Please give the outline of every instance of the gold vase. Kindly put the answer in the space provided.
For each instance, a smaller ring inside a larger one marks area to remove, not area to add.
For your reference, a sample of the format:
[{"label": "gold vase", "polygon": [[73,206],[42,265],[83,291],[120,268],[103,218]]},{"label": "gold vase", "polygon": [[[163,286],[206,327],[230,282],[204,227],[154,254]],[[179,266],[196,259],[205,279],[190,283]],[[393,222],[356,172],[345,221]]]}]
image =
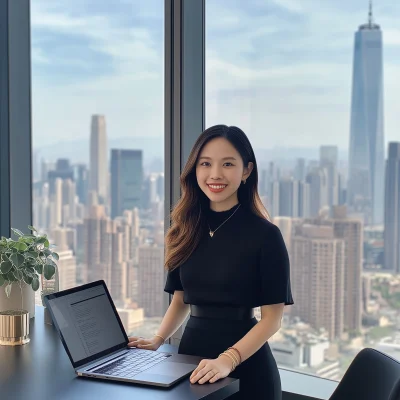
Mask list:
[{"label": "gold vase", "polygon": [[29,336],[29,312],[24,310],[9,310],[5,311],[0,311],[0,345],[4,345],[13,346],[26,344],[30,341]]}]

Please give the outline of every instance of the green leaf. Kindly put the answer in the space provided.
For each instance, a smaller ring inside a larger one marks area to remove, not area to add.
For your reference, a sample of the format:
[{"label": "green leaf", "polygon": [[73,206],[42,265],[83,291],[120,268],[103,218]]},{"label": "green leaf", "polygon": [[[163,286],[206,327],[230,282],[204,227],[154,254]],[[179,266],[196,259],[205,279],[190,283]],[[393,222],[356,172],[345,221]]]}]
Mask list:
[{"label": "green leaf", "polygon": [[9,261],[3,261],[0,266],[0,272],[3,274],[7,274],[12,268],[12,263]]},{"label": "green leaf", "polygon": [[10,297],[11,289],[12,285],[10,284],[8,284],[5,289],[5,290],[7,297]]},{"label": "green leaf", "polygon": [[24,263],[25,259],[23,255],[16,253],[17,254],[13,254],[10,256],[10,260],[12,263],[16,268],[20,268],[23,263]]},{"label": "green leaf", "polygon": [[28,248],[28,247],[25,243],[21,242],[19,242],[18,246],[15,247],[19,249],[18,250],[22,252],[27,250]]},{"label": "green leaf", "polygon": [[58,261],[59,260],[59,256],[58,253],[54,252],[53,251],[52,255],[54,259]]},{"label": "green leaf", "polygon": [[43,265],[41,264],[36,264],[35,267],[36,272],[41,275],[43,272]]},{"label": "green leaf", "polygon": [[49,280],[50,279],[54,276],[56,270],[54,266],[50,264],[45,264],[43,270],[45,279]]},{"label": "green leaf", "polygon": [[5,284],[5,279],[3,275],[1,273],[0,275],[0,287],[3,286],[4,282]]},{"label": "green leaf", "polygon": [[11,282],[16,282],[18,280],[15,276],[12,271],[9,271],[6,276],[7,276],[7,280]]},{"label": "green leaf", "polygon": [[18,236],[24,236],[24,233],[17,229],[11,228],[12,231]]},{"label": "green leaf", "polygon": [[33,280],[33,278],[27,274],[26,273],[24,270],[23,275],[23,280],[24,280],[26,284],[31,285],[31,284]]},{"label": "green leaf", "polygon": [[48,256],[52,255],[52,251],[47,248],[43,250],[43,253],[47,256]]},{"label": "green leaf", "polygon": [[23,279],[23,274],[21,270],[13,270],[13,273],[16,279],[18,279],[18,281],[24,280]]},{"label": "green leaf", "polygon": [[51,265],[55,268],[57,268],[57,264],[52,260],[51,260],[49,257],[46,261],[47,264]]},{"label": "green leaf", "polygon": [[48,240],[46,239],[45,243],[44,241],[44,245],[47,249],[50,245],[50,244]]},{"label": "green leaf", "polygon": [[29,251],[25,253],[24,252],[24,256],[27,258],[31,258],[36,259],[39,255],[39,253],[33,251]]},{"label": "green leaf", "polygon": [[39,232],[32,226],[28,225],[28,229],[35,232]]},{"label": "green leaf", "polygon": [[36,291],[38,290],[40,285],[39,286],[39,281],[37,277],[34,277],[31,284],[33,290]]},{"label": "green leaf", "polygon": [[47,238],[43,236],[42,236],[38,238],[37,237],[36,243],[39,244],[44,244],[47,240]]}]

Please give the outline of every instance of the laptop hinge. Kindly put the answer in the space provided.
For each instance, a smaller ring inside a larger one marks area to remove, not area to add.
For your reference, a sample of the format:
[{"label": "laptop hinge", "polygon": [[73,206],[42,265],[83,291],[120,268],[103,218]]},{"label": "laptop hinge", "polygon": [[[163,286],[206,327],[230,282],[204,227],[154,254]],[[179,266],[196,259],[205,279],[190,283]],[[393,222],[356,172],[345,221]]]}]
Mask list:
[{"label": "laptop hinge", "polygon": [[79,367],[75,368],[75,372],[76,371],[84,369],[87,369],[87,367],[95,367],[99,365],[100,364],[108,362],[115,358],[117,358],[120,356],[124,355],[129,349],[125,348],[127,349],[121,349],[117,350],[98,359],[82,365]]}]

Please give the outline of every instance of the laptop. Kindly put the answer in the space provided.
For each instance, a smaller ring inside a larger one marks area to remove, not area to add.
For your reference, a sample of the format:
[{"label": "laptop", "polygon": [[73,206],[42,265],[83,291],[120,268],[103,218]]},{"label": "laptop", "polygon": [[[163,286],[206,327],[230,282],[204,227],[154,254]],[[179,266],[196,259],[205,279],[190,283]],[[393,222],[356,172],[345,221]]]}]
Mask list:
[{"label": "laptop", "polygon": [[85,377],[128,382],[163,387],[169,387],[189,375],[198,365],[198,357],[182,355],[128,347],[128,338],[114,304],[104,281],[102,280],[44,296],[44,302],[49,311],[62,342],[77,375]]}]

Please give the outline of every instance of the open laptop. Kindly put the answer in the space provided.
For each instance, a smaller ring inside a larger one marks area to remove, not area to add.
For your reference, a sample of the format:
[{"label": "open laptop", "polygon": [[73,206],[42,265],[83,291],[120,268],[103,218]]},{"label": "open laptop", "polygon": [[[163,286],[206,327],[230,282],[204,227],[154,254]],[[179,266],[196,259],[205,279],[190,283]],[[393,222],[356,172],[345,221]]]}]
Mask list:
[{"label": "open laptop", "polygon": [[156,386],[167,387],[171,386],[191,373],[197,366],[197,357],[127,347],[128,338],[114,304],[104,281],[101,280],[73,288],[44,296],[44,302],[49,311],[65,349],[78,376],[130,382]]}]

